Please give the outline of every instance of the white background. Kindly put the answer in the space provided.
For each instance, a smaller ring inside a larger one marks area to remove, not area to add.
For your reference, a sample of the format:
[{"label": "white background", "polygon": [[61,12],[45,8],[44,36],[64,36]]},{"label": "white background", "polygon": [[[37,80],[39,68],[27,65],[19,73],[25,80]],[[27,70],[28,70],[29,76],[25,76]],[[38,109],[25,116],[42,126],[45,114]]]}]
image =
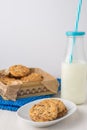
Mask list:
[{"label": "white background", "polygon": [[[66,39],[65,32],[69,30],[73,30],[74,29],[74,25],[76,13],[77,4],[78,0],[0,0],[0,69],[9,67],[10,66],[14,64],[21,64],[26,65],[32,67],[39,67],[50,73],[56,77],[60,77],[61,69],[61,62],[63,61],[64,57],[65,47],[67,43],[66,44]],[[79,30],[83,31],[87,31],[87,0],[83,0],[83,4],[80,21],[79,26]],[[85,45],[86,57],[87,55],[87,36],[86,34],[85,41]]]}]

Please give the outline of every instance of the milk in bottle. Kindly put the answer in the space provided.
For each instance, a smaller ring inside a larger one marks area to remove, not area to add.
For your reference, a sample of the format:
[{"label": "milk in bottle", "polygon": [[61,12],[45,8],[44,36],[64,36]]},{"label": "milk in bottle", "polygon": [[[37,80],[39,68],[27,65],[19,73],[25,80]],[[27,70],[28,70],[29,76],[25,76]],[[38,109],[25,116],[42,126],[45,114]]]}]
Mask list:
[{"label": "milk in bottle", "polygon": [[[67,45],[68,43],[68,48],[66,58],[64,63],[62,63],[61,76],[61,96],[62,98],[70,100],[77,104],[81,104],[85,102],[86,98],[87,84],[87,65],[84,52],[83,40],[83,36],[86,34],[83,32],[67,32],[67,34],[66,32],[68,41]],[[73,37],[75,41],[75,43],[73,49],[72,62],[70,62],[70,58],[69,60],[71,53],[72,49]]]}]

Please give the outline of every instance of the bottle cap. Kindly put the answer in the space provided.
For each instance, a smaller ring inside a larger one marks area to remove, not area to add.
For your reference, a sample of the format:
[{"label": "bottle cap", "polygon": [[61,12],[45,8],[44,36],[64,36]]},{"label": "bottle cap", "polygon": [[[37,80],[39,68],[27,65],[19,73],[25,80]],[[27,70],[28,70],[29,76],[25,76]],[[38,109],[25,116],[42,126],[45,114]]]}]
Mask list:
[{"label": "bottle cap", "polygon": [[66,31],[66,36],[81,36],[85,35],[85,32],[76,32],[68,31],[67,33]]}]

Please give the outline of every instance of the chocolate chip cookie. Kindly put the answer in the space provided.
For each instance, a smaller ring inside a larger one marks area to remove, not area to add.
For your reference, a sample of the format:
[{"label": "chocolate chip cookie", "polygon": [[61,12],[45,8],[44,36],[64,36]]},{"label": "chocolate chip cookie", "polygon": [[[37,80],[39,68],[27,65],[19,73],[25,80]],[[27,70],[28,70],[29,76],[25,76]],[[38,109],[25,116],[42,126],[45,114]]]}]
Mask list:
[{"label": "chocolate chip cookie", "polygon": [[25,77],[24,77],[20,79],[24,82],[35,81],[42,81],[43,80],[43,76],[37,73],[31,73],[31,74]]},{"label": "chocolate chip cookie", "polygon": [[59,100],[55,99],[47,99],[45,100],[44,100],[36,104],[30,109],[29,113],[32,120],[38,122],[42,122],[54,120],[63,116],[67,113],[67,109],[63,102]]},{"label": "chocolate chip cookie", "polygon": [[57,119],[58,118],[63,116],[67,113],[67,109],[63,102],[61,100],[51,99],[50,100],[50,101],[55,103],[58,109]]},{"label": "chocolate chip cookie", "polygon": [[21,65],[15,65],[10,67],[9,68],[9,74],[14,77],[16,78],[20,78],[26,76],[30,73],[30,69],[28,67]]},{"label": "chocolate chip cookie", "polygon": [[58,110],[55,103],[51,102],[48,101],[48,100],[44,100],[39,103],[35,105],[30,109],[29,113],[32,120],[37,122],[41,122],[50,121],[56,119],[57,117]]},{"label": "chocolate chip cookie", "polygon": [[9,76],[4,76],[6,77],[1,77],[0,80],[3,84],[7,85],[11,85],[21,83],[21,81],[17,79],[8,77]]}]

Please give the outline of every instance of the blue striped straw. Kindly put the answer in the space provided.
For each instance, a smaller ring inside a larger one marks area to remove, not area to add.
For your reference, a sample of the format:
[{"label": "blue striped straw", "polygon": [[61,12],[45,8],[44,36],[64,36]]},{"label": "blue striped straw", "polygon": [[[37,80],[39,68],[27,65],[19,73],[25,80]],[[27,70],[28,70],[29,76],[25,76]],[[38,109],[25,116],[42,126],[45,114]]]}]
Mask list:
[{"label": "blue striped straw", "polygon": [[[78,30],[79,21],[80,17],[82,4],[82,0],[79,0],[78,7],[77,8],[77,12],[75,25],[75,30],[73,31],[77,32]],[[73,39],[73,40],[71,52],[70,56],[69,63],[72,63],[73,59],[73,50],[76,40],[74,36]]]}]

